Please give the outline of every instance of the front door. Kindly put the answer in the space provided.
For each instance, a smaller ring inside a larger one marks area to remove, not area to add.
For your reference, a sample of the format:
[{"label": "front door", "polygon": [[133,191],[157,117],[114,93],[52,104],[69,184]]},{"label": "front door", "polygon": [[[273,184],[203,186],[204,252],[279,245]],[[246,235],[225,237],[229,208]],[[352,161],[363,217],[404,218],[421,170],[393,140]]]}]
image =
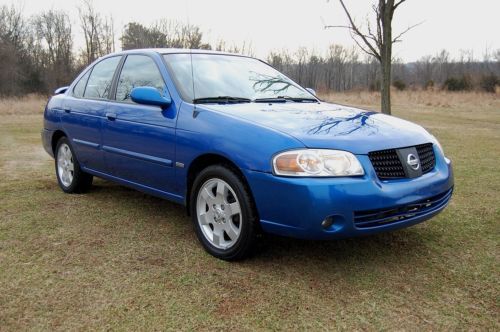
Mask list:
[{"label": "front door", "polygon": [[144,55],[128,55],[123,64],[122,69],[117,81],[115,101],[110,102],[110,106],[105,115],[106,119],[103,123],[103,149],[106,163],[110,174],[121,179],[134,184],[168,193],[174,192],[174,171],[176,106],[172,103],[166,110],[156,106],[140,105],[131,101],[130,96],[131,91],[134,87],[145,86],[155,87],[163,93],[167,93],[165,83],[156,63],[151,57]]}]

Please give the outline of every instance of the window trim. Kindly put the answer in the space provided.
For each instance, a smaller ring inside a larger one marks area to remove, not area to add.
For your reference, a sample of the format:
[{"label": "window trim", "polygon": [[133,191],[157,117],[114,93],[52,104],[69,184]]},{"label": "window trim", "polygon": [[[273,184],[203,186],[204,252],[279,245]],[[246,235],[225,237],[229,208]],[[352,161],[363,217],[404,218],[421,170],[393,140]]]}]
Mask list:
[{"label": "window trim", "polygon": [[164,84],[164,88],[172,99],[167,83],[159,65],[155,60],[154,57],[149,54],[141,53],[129,53],[124,55],[122,61],[119,65],[119,71],[117,71],[116,79],[114,82],[109,100],[115,103],[125,104],[130,105],[141,105],[132,101],[133,100],[127,101],[118,101],[116,98],[117,89],[119,80],[124,66],[127,58],[130,56],[143,56],[147,57],[152,60],[156,67]]},{"label": "window trim", "polygon": [[[80,99],[83,98],[87,86],[88,80],[91,74],[93,68],[88,69],[87,67],[77,78],[79,78],[78,80],[74,80],[76,81],[73,87],[70,91],[71,91],[71,95],[72,97]],[[76,96],[75,91],[76,87],[80,82],[87,74],[89,74],[85,81],[82,96],[80,97]]]},{"label": "window trim", "polygon": [[105,101],[110,100],[110,94],[112,90],[108,93],[108,97],[107,98],[103,98],[85,97],[85,93],[87,88],[89,78],[90,78],[95,67],[95,66],[104,61],[113,58],[118,57],[121,59],[120,60],[116,67],[112,77],[111,90],[113,88],[113,84],[117,70],[123,60],[124,56],[120,54],[121,55],[116,55],[110,56],[103,58],[97,62],[86,68],[78,78],[83,78],[84,74],[85,76],[87,72],[89,72],[89,76],[86,81],[85,86],[84,93],[82,97],[75,96],[74,93],[74,89],[78,83],[79,81],[80,80],[75,80],[76,82],[71,90],[71,96],[77,99],[91,100],[100,101]]}]

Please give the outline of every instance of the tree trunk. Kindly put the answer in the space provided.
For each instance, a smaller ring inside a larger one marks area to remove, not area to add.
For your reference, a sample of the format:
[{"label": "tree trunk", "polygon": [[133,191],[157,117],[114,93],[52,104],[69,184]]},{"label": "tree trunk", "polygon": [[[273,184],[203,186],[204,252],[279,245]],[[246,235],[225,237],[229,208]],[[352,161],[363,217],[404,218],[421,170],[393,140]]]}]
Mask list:
[{"label": "tree trunk", "polygon": [[385,3],[385,1],[381,0],[380,8],[381,12],[380,13],[382,21],[382,43],[380,51],[380,56],[381,72],[382,76],[381,81],[381,111],[385,114],[391,114],[391,102],[390,98],[391,74],[392,52],[392,21],[394,0],[390,0]]},{"label": "tree trunk", "polygon": [[382,113],[390,115],[391,113],[391,92],[390,88],[391,84],[391,67],[390,60],[386,59],[382,59],[381,68],[381,109]]}]

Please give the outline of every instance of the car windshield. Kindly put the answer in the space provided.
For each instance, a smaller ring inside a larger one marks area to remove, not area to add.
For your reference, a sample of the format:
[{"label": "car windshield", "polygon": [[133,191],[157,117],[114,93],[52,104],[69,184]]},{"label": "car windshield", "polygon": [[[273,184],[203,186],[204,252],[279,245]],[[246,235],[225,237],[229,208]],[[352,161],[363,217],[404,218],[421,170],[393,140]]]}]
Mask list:
[{"label": "car windshield", "polygon": [[272,67],[256,59],[247,57],[215,54],[166,54],[164,56],[171,75],[184,100],[191,102],[247,102],[263,100],[304,101],[316,101],[313,95]]}]

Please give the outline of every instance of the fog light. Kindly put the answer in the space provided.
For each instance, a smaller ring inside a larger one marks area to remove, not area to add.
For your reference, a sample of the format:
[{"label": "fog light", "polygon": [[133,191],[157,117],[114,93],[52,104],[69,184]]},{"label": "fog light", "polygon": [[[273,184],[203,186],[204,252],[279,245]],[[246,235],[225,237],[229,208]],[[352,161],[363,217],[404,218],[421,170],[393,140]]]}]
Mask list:
[{"label": "fog light", "polygon": [[325,229],[329,228],[331,227],[333,223],[333,218],[331,217],[330,217],[326,218],[326,219],[322,221],[321,226]]}]

